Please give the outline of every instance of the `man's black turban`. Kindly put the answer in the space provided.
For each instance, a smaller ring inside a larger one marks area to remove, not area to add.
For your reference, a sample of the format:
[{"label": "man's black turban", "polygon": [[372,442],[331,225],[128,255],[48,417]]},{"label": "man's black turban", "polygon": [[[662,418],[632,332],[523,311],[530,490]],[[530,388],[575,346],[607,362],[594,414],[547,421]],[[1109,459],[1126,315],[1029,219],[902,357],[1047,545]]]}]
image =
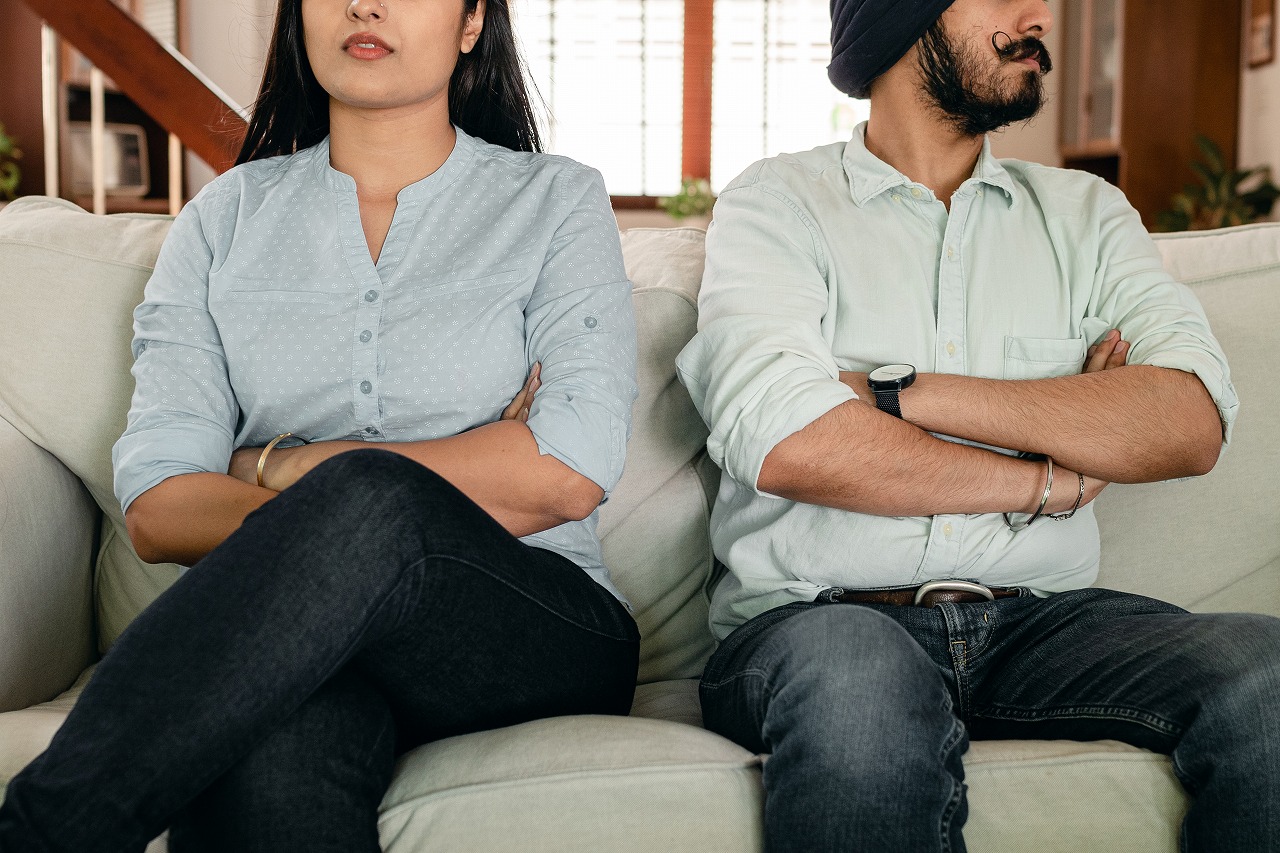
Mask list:
[{"label": "man's black turban", "polygon": [[946,10],[954,0],[831,0],[832,33],[832,60],[828,68],[829,79],[838,89],[856,98],[868,97],[871,82],[894,65]]}]

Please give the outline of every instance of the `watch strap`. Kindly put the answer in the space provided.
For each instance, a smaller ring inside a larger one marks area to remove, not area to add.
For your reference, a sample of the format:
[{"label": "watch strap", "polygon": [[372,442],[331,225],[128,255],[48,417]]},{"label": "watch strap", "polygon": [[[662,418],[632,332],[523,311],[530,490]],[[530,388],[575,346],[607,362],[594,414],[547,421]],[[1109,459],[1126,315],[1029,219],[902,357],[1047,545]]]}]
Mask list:
[{"label": "watch strap", "polygon": [[878,409],[900,419],[902,418],[899,402],[899,392],[897,389],[881,390],[873,391]]}]

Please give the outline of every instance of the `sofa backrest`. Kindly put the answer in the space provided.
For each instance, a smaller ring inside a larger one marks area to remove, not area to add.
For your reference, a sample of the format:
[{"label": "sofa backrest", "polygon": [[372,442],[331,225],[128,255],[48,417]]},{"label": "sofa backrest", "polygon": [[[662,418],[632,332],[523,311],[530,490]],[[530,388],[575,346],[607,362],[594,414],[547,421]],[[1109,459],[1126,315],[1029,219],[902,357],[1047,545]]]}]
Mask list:
[{"label": "sofa backrest", "polygon": [[1197,295],[1228,358],[1232,378],[1241,402],[1232,442],[1209,475],[1191,480],[1108,487],[1097,501],[1097,515],[1102,535],[1102,564],[1098,584],[1157,597],[1195,610],[1238,610],[1280,614],[1280,385],[1276,382],[1277,346],[1280,342],[1280,222],[1209,231],[1156,236],[1167,269]]},{"label": "sofa backrest", "polygon": [[606,562],[619,586],[631,601],[642,635],[640,682],[699,676],[712,649],[705,588],[713,562],[708,525],[710,507],[718,481],[718,471],[705,455],[707,430],[675,372],[674,358],[697,330],[697,299],[704,259],[704,232],[697,229],[633,229],[623,234],[622,243],[627,272],[632,281],[638,333],[638,400],[633,409],[633,423],[623,478],[601,511],[601,533]]},{"label": "sofa backrest", "polygon": [[36,444],[50,452],[83,481],[104,515],[94,574],[98,643],[103,652],[135,616],[177,577],[177,566],[143,564],[132,551],[112,486],[111,447],[123,431],[133,387],[131,368],[132,310],[138,304],[171,220],[167,217],[135,214],[96,217],[67,201],[29,196],[9,204],[0,215],[0,341],[0,415]]}]

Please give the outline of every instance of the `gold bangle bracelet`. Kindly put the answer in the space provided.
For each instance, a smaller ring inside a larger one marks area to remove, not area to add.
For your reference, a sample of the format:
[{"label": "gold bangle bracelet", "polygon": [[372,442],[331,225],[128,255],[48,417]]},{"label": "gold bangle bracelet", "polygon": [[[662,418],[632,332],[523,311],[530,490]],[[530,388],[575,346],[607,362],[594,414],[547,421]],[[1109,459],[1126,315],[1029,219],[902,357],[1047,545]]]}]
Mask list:
[{"label": "gold bangle bracelet", "polygon": [[292,437],[292,433],[287,432],[278,435],[267,444],[263,449],[257,462],[256,473],[257,485],[264,488],[264,473],[266,461],[269,453],[273,449],[283,440],[287,438]]}]

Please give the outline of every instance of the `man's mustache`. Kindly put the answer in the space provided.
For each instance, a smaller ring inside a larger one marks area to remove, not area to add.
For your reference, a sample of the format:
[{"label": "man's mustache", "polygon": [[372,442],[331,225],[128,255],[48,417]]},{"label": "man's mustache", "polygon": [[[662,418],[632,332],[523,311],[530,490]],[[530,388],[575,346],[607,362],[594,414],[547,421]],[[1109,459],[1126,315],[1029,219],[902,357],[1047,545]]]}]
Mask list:
[{"label": "man's mustache", "polygon": [[[1040,39],[1033,36],[1029,36],[1017,41],[1012,40],[1008,35],[998,31],[992,38],[992,45],[1001,60],[1007,62],[1013,62],[1029,59],[1035,59],[1039,63],[1041,75],[1046,74],[1052,70],[1052,62],[1050,54],[1045,45]],[[1004,45],[1000,44],[1000,36],[1004,36]]]}]

